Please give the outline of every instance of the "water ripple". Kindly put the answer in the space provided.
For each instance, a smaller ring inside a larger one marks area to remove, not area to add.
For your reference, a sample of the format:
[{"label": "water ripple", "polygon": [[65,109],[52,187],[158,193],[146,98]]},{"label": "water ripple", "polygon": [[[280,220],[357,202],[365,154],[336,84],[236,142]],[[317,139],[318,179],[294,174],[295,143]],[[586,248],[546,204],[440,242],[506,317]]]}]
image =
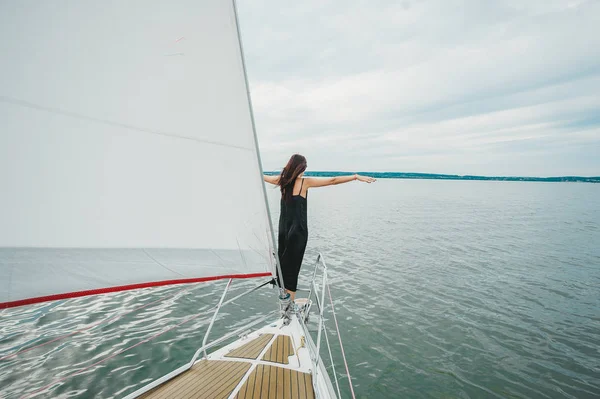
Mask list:
[{"label": "water ripple", "polygon": [[[324,252],[329,266],[332,291],[357,398],[433,397],[570,398],[600,397],[600,202],[600,185],[487,182],[381,181],[369,186],[355,184],[311,191],[309,202],[309,240],[301,283],[307,283],[318,251]],[[204,314],[102,363],[97,362],[183,322],[192,315],[209,311],[215,304],[225,282],[215,282],[186,287],[167,287],[83,298],[2,311],[0,327],[0,358],[22,350],[20,354],[0,360],[0,398],[19,398],[64,377],[68,378],[42,392],[41,397],[121,397],[184,363],[200,345],[210,317]],[[274,291],[266,288],[223,310],[212,337],[274,309]],[[252,286],[255,282],[239,282],[232,295]],[[338,347],[335,331],[327,330],[334,350]],[[277,191],[272,192],[273,213],[277,214]],[[350,394],[344,380],[340,383],[345,398]],[[311,320],[310,330],[316,331],[315,320]],[[340,364],[339,352],[334,358]]]}]

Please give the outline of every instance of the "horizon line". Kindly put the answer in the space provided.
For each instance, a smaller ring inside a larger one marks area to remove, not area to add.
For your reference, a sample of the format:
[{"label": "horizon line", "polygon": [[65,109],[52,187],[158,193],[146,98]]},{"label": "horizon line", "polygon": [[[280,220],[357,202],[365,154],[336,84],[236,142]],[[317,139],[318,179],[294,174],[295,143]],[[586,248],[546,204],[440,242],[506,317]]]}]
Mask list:
[{"label": "horizon line", "polygon": [[[580,179],[591,180],[600,182],[600,176],[565,175],[547,176],[531,176],[509,175],[482,175],[466,174],[462,175],[456,174],[431,173],[417,172],[393,172],[389,171],[385,172],[365,171],[350,172],[344,171],[336,171],[316,170],[314,171],[306,171],[305,175],[317,174],[316,176],[328,174],[342,175],[345,174],[353,174],[355,173],[369,175],[367,174],[378,175],[385,178],[385,175],[394,175],[388,178],[417,177],[436,178],[471,179],[536,179],[540,180],[563,179]],[[281,171],[264,171],[264,173],[275,174],[279,174]]]}]

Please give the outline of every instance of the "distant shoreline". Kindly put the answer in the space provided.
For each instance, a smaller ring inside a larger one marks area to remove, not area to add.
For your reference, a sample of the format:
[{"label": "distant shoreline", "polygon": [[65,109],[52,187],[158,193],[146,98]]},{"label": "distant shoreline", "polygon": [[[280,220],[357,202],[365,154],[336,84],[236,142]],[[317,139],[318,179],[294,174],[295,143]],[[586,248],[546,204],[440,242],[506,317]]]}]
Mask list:
[{"label": "distant shoreline", "polygon": [[[531,177],[509,176],[487,176],[465,175],[454,175],[438,174],[416,173],[392,172],[358,172],[358,173],[381,179],[416,179],[439,180],[464,180],[487,181],[516,181],[539,182],[573,182],[596,183],[600,183],[600,176],[593,177],[571,176],[545,177]],[[304,176],[325,177],[332,177],[351,174],[355,172],[324,171],[316,171],[312,172],[306,172]],[[269,171],[264,173],[268,175],[278,175],[280,172]]]}]

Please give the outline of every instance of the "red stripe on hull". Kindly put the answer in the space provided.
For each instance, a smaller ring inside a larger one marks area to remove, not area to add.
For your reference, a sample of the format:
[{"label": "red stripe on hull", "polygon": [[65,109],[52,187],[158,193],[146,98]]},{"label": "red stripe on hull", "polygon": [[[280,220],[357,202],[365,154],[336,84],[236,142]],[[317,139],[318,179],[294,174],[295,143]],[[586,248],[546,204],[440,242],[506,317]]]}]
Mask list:
[{"label": "red stripe on hull", "polygon": [[78,297],[102,294],[136,289],[161,286],[212,281],[223,279],[241,279],[263,277],[271,276],[271,273],[256,273],[252,274],[241,274],[214,276],[209,277],[169,280],[143,283],[119,286],[82,291],[73,292],[53,295],[31,298],[20,300],[0,303],[0,309],[4,309],[38,303]]}]

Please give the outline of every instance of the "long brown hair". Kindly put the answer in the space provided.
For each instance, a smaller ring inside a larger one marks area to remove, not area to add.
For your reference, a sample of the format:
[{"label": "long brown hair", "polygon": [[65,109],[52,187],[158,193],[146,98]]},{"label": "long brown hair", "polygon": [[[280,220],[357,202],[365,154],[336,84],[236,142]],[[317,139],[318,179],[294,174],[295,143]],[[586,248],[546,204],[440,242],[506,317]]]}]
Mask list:
[{"label": "long brown hair", "polygon": [[290,157],[290,158],[287,164],[282,171],[280,175],[279,184],[281,191],[283,199],[287,202],[291,201],[293,193],[294,184],[298,176],[303,173],[306,169],[307,165],[306,159],[303,155],[295,154]]}]

